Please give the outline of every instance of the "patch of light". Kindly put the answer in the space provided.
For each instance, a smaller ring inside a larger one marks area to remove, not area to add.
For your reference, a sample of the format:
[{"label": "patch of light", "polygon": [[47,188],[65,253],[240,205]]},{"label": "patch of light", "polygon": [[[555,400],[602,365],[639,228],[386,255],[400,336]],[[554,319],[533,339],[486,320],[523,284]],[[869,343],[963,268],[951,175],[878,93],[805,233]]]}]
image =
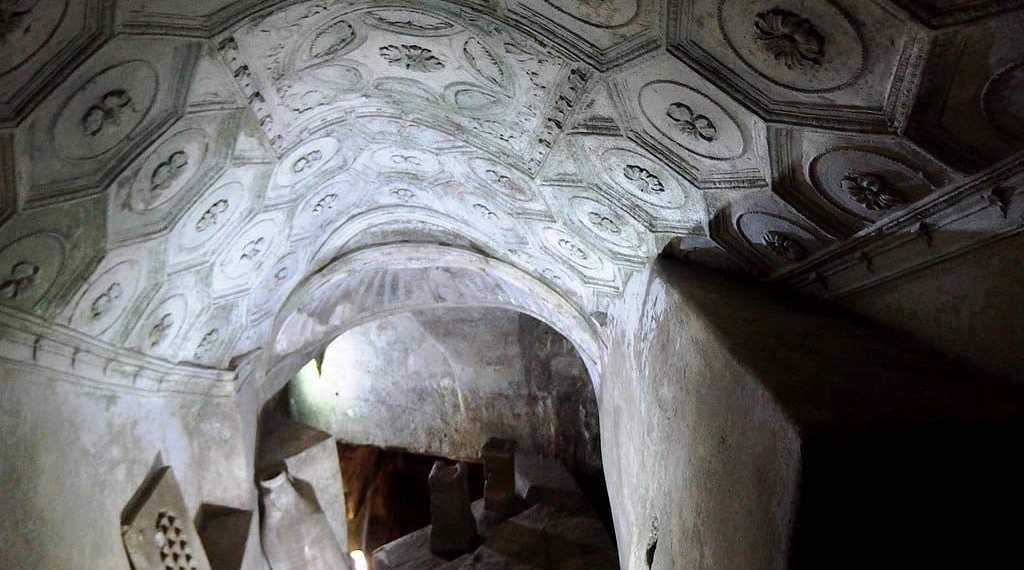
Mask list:
[{"label": "patch of light", "polygon": [[375,347],[362,335],[346,333],[331,342],[326,348],[322,364],[318,369],[316,361],[310,361],[294,377],[290,387],[292,410],[294,418],[334,434],[335,423],[344,421],[344,417],[354,417],[361,412],[359,402],[373,384],[372,365],[376,356]]},{"label": "patch of light", "polygon": [[366,557],[363,551],[359,550],[354,550],[349,554],[354,563],[355,570],[367,570],[368,568]]}]

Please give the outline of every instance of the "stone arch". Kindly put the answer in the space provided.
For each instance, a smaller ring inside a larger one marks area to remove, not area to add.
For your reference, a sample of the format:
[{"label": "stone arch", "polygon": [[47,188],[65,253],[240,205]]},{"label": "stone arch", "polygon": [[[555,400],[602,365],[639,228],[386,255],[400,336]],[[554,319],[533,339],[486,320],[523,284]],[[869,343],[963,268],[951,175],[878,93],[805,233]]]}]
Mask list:
[{"label": "stone arch", "polygon": [[[417,244],[391,244],[352,251],[330,262],[297,286],[284,302],[273,327],[272,363],[294,367],[296,363],[289,360],[290,356],[303,353],[361,324],[389,315],[421,309],[445,307],[490,307],[516,310],[543,321],[571,341],[585,362],[596,393],[600,394],[600,360],[604,345],[597,321],[539,279],[514,266],[459,247]],[[270,374],[279,384],[289,378],[283,374]]]}]

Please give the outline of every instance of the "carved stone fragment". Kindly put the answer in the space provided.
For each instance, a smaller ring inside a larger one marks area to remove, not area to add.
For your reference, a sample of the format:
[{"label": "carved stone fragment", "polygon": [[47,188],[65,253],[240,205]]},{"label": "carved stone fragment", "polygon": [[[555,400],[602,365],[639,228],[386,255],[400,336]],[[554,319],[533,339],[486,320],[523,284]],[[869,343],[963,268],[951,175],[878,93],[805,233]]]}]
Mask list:
[{"label": "carved stone fragment", "polygon": [[137,570],[210,570],[210,565],[193,523],[192,518],[185,505],[178,484],[169,467],[163,467],[152,475],[143,486],[146,491],[125,509],[122,521],[122,538],[133,568]]},{"label": "carved stone fragment", "polygon": [[300,492],[284,470],[279,469],[267,473],[259,482],[263,492],[262,501],[264,514],[261,532],[263,549],[272,570],[335,570],[348,568],[348,561],[333,534],[327,519],[312,491]]},{"label": "carved stone fragment", "polygon": [[470,508],[467,473],[466,465],[460,462],[452,467],[438,460],[433,466],[428,478],[431,492],[431,517],[430,550],[440,556],[454,556],[468,552],[473,548],[477,535],[476,523]]},{"label": "carved stone fragment", "polygon": [[514,460],[516,444],[514,440],[491,438],[483,446],[481,452],[485,470],[484,508],[498,513],[506,513],[511,509],[515,494],[515,475]]}]

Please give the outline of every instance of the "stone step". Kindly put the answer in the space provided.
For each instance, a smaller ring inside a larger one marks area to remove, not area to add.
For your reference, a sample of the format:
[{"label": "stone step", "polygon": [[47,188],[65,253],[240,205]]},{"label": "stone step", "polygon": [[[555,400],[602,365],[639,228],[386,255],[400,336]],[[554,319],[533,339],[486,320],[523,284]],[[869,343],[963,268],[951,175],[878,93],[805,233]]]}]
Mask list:
[{"label": "stone step", "polygon": [[515,516],[505,519],[501,514],[486,510],[482,498],[471,505],[482,542],[474,551],[448,561],[430,552],[430,526],[426,527],[379,548],[373,552],[374,570],[488,570],[493,569],[516,570],[612,570],[618,568],[617,552],[605,528],[575,481],[560,462],[554,459],[516,453],[515,459],[516,496],[509,512]]}]

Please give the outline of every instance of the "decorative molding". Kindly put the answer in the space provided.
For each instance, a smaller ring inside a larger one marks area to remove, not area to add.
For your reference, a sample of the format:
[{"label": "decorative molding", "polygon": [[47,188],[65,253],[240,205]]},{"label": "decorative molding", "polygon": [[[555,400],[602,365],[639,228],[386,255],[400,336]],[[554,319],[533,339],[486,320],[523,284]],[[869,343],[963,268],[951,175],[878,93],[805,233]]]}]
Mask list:
[{"label": "decorative molding", "polygon": [[[777,271],[770,279],[819,296],[837,298],[864,291],[939,263],[968,253],[986,245],[1024,231],[1024,201],[1019,198],[1024,189],[1024,153],[1019,153],[986,172],[969,178],[904,209],[886,216],[850,238],[814,253],[800,264]],[[805,289],[806,277],[814,271],[828,279],[831,288],[826,292]],[[871,259],[870,270],[862,260],[866,258]]]},{"label": "decorative molding", "polygon": [[593,2],[581,0],[510,0],[507,4],[508,15],[511,19],[510,23],[525,31],[535,30],[539,27],[547,37],[556,38],[569,51],[603,73],[624,64],[658,48],[661,44],[659,3],[652,0],[633,0],[610,2]]},{"label": "decorative molding", "polygon": [[110,344],[69,328],[0,306],[0,361],[9,366],[19,366],[31,371],[42,369],[49,372],[39,378],[85,386],[121,393],[161,394],[171,396],[180,394],[210,397],[231,397],[234,391],[234,374],[230,371],[175,364]]},{"label": "decorative molding", "polygon": [[897,4],[912,14],[918,19],[931,28],[947,27],[979,20],[1003,13],[1021,9],[1024,5],[1024,0],[956,0],[952,1],[934,0],[892,0]]}]

